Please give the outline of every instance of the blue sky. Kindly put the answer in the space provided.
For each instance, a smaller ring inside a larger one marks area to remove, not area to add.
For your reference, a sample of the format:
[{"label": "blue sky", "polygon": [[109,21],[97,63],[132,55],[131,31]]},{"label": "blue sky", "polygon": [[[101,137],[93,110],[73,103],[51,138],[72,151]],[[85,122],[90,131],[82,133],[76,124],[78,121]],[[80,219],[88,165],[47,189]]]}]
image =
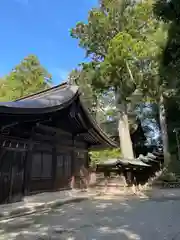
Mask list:
[{"label": "blue sky", "polygon": [[0,76],[6,74],[28,54],[34,54],[38,56],[41,62],[53,76],[54,84],[57,84],[64,80],[69,72],[81,62],[85,60],[85,55],[83,50],[78,47],[78,42],[70,37],[69,33],[69,29],[75,25],[79,21],[87,21],[88,11],[97,4],[97,0],[0,0],[0,25],[1,29],[0,48]]}]

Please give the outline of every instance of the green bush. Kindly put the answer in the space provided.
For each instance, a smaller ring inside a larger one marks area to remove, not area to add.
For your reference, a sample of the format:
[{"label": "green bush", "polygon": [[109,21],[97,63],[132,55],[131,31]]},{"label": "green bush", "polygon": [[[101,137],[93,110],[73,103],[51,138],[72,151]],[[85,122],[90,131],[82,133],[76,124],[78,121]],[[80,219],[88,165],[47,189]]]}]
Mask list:
[{"label": "green bush", "polygon": [[159,176],[158,181],[167,182],[177,182],[177,178],[175,174],[171,172],[165,172],[163,173]]},{"label": "green bush", "polygon": [[91,165],[93,165],[104,161],[111,158],[119,158],[121,156],[120,149],[118,148],[114,149],[111,149],[98,151],[94,151],[90,152],[91,158]]}]

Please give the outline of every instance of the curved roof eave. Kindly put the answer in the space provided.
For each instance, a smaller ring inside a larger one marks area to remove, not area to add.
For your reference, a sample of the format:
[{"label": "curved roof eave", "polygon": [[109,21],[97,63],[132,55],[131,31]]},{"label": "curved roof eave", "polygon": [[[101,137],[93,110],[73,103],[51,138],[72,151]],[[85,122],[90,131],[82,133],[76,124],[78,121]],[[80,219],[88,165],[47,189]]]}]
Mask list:
[{"label": "curved roof eave", "polygon": [[[76,99],[77,99],[80,94],[79,88],[78,86],[70,85],[67,82],[49,89],[45,90],[41,92],[24,97],[12,102],[4,102],[0,103],[0,113],[13,114],[20,114],[18,115],[25,114],[40,114],[54,112],[62,109],[68,106]],[[80,99],[80,103],[85,114],[88,118],[90,124],[95,131],[94,136],[97,134],[107,146],[114,147],[118,147],[117,143],[108,137],[106,133],[101,129],[97,123],[93,118],[88,110],[84,105]]]},{"label": "curved roof eave", "polygon": [[81,101],[80,100],[81,105],[83,109],[83,110],[87,116],[90,122],[90,123],[96,131],[106,143],[112,147],[116,147],[115,148],[119,147],[117,143],[118,142],[113,141],[100,127],[93,117],[92,116],[88,110],[85,106],[83,102]]},{"label": "curved roof eave", "polygon": [[63,84],[46,90],[42,92],[25,97],[12,102],[1,102],[0,105],[0,113],[17,114],[35,114],[39,113],[40,114],[52,112],[60,110],[68,106],[77,98],[79,94],[79,90],[78,86],[71,86]]}]

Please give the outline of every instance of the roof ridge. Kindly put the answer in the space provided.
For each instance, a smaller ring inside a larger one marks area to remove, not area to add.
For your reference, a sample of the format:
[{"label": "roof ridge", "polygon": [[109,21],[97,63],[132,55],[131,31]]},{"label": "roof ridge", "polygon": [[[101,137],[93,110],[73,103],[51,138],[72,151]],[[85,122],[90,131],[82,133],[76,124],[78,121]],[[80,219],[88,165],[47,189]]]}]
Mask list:
[{"label": "roof ridge", "polygon": [[35,93],[19,98],[15,100],[15,102],[18,101],[23,100],[30,99],[36,96],[38,97],[42,95],[44,95],[42,94],[49,92],[47,93],[54,91],[54,90],[58,90],[60,88],[64,88],[68,86],[68,82],[67,81],[60,84],[44,90],[42,91],[38,91],[40,92]]}]

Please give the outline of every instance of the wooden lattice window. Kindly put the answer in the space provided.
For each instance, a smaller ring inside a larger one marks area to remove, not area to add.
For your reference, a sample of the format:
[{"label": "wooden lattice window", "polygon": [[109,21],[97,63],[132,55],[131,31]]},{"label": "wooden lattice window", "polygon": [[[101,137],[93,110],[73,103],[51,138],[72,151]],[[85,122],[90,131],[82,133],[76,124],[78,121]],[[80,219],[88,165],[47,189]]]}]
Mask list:
[{"label": "wooden lattice window", "polygon": [[59,155],[58,153],[57,160],[57,172],[58,176],[63,177],[70,177],[71,175],[71,155],[67,153],[60,153]]},{"label": "wooden lattice window", "polygon": [[65,177],[70,177],[71,175],[71,157],[68,153],[67,155],[64,155],[64,173]]},{"label": "wooden lattice window", "polygon": [[52,155],[51,153],[41,152],[37,152],[33,154],[32,163],[32,178],[51,178],[52,176]]},{"label": "wooden lattice window", "polygon": [[64,166],[63,155],[61,154],[57,156],[57,172],[58,176],[61,176],[62,178],[63,174],[63,164]]}]

